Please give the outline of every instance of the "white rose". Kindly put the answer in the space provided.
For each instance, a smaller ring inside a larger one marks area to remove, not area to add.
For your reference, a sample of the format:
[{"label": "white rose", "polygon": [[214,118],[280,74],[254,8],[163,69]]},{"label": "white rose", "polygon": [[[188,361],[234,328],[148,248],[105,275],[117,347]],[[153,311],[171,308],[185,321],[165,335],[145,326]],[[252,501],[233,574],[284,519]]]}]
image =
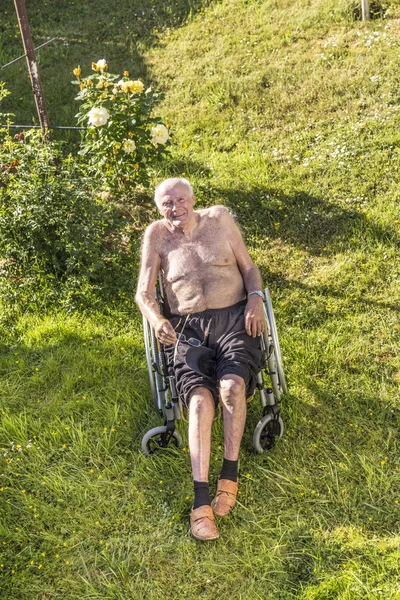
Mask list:
[{"label": "white rose", "polygon": [[99,70],[103,70],[107,67],[107,63],[105,59],[100,59],[96,64],[96,65]]},{"label": "white rose", "polygon": [[109,117],[109,114],[106,108],[102,107],[93,107],[88,114],[89,123],[97,127],[101,126],[106,124]]},{"label": "white rose", "polygon": [[126,139],[123,146],[126,153],[132,153],[135,151],[136,147],[136,146],[135,142],[131,139]]},{"label": "white rose", "polygon": [[169,136],[167,128],[162,124],[159,124],[152,128],[151,133],[152,138],[151,140],[153,144],[165,144],[169,138]]}]

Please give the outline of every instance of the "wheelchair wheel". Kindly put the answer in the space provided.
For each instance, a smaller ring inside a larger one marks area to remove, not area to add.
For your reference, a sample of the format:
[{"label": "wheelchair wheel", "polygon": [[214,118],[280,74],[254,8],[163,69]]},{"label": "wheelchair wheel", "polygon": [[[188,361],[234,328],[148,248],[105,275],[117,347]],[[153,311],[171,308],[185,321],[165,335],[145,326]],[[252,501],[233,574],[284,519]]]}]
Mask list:
[{"label": "wheelchair wheel", "polygon": [[267,414],[259,421],[255,428],[253,435],[253,447],[258,454],[262,454],[266,450],[271,450],[274,446],[277,437],[282,438],[284,430],[284,425],[280,416],[277,421],[272,414]]},{"label": "wheelchair wheel", "polygon": [[158,408],[156,387],[153,369],[153,360],[151,344],[151,335],[150,326],[146,318],[143,315],[143,326],[145,349],[147,366],[151,391],[154,404]]},{"label": "wheelchair wheel", "polygon": [[268,288],[266,288],[265,293],[266,315],[271,337],[274,350],[274,354],[276,365],[276,369],[278,377],[279,382],[279,386],[282,392],[285,393],[287,392],[287,387],[283,365],[281,352],[275,318],[271,300]]},{"label": "wheelchair wheel", "polygon": [[167,435],[167,426],[159,426],[151,429],[146,433],[142,439],[141,448],[146,455],[150,455],[160,450],[167,448],[170,443],[175,447],[179,449],[182,445],[182,439],[179,433],[175,429],[171,436]]}]

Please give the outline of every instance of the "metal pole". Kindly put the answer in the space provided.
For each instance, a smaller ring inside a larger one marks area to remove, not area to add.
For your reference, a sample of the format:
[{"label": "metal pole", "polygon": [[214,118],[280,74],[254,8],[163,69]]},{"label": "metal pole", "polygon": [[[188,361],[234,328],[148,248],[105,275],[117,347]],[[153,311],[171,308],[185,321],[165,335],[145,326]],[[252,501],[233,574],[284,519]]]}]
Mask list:
[{"label": "metal pole", "polygon": [[40,124],[42,131],[45,131],[49,129],[49,121],[42,87],[32,39],[26,10],[24,0],[14,0],[17,16],[22,38],[27,61],[28,69],[37,110]]},{"label": "metal pole", "polygon": [[362,10],[362,20],[364,21],[368,21],[370,20],[369,1],[370,0],[361,0]]}]

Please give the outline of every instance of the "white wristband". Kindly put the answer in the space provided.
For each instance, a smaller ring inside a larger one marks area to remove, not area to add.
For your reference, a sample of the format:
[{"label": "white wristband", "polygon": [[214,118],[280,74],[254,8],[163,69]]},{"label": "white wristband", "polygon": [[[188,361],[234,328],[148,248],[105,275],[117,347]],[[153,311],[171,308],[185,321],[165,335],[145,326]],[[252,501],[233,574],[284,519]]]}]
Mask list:
[{"label": "white wristband", "polygon": [[252,291],[247,294],[248,298],[252,295],[257,295],[264,299],[264,293],[260,290],[255,290],[253,291]]}]

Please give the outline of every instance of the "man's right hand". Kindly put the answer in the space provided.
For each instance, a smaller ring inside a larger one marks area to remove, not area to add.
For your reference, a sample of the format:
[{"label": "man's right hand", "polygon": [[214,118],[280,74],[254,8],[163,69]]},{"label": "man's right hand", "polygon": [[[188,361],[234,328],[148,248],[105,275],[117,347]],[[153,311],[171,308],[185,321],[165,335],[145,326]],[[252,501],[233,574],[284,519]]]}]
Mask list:
[{"label": "man's right hand", "polygon": [[176,334],[170,322],[166,319],[163,318],[158,320],[154,327],[155,333],[157,338],[162,344],[166,345],[171,344],[175,344],[177,340]]}]

